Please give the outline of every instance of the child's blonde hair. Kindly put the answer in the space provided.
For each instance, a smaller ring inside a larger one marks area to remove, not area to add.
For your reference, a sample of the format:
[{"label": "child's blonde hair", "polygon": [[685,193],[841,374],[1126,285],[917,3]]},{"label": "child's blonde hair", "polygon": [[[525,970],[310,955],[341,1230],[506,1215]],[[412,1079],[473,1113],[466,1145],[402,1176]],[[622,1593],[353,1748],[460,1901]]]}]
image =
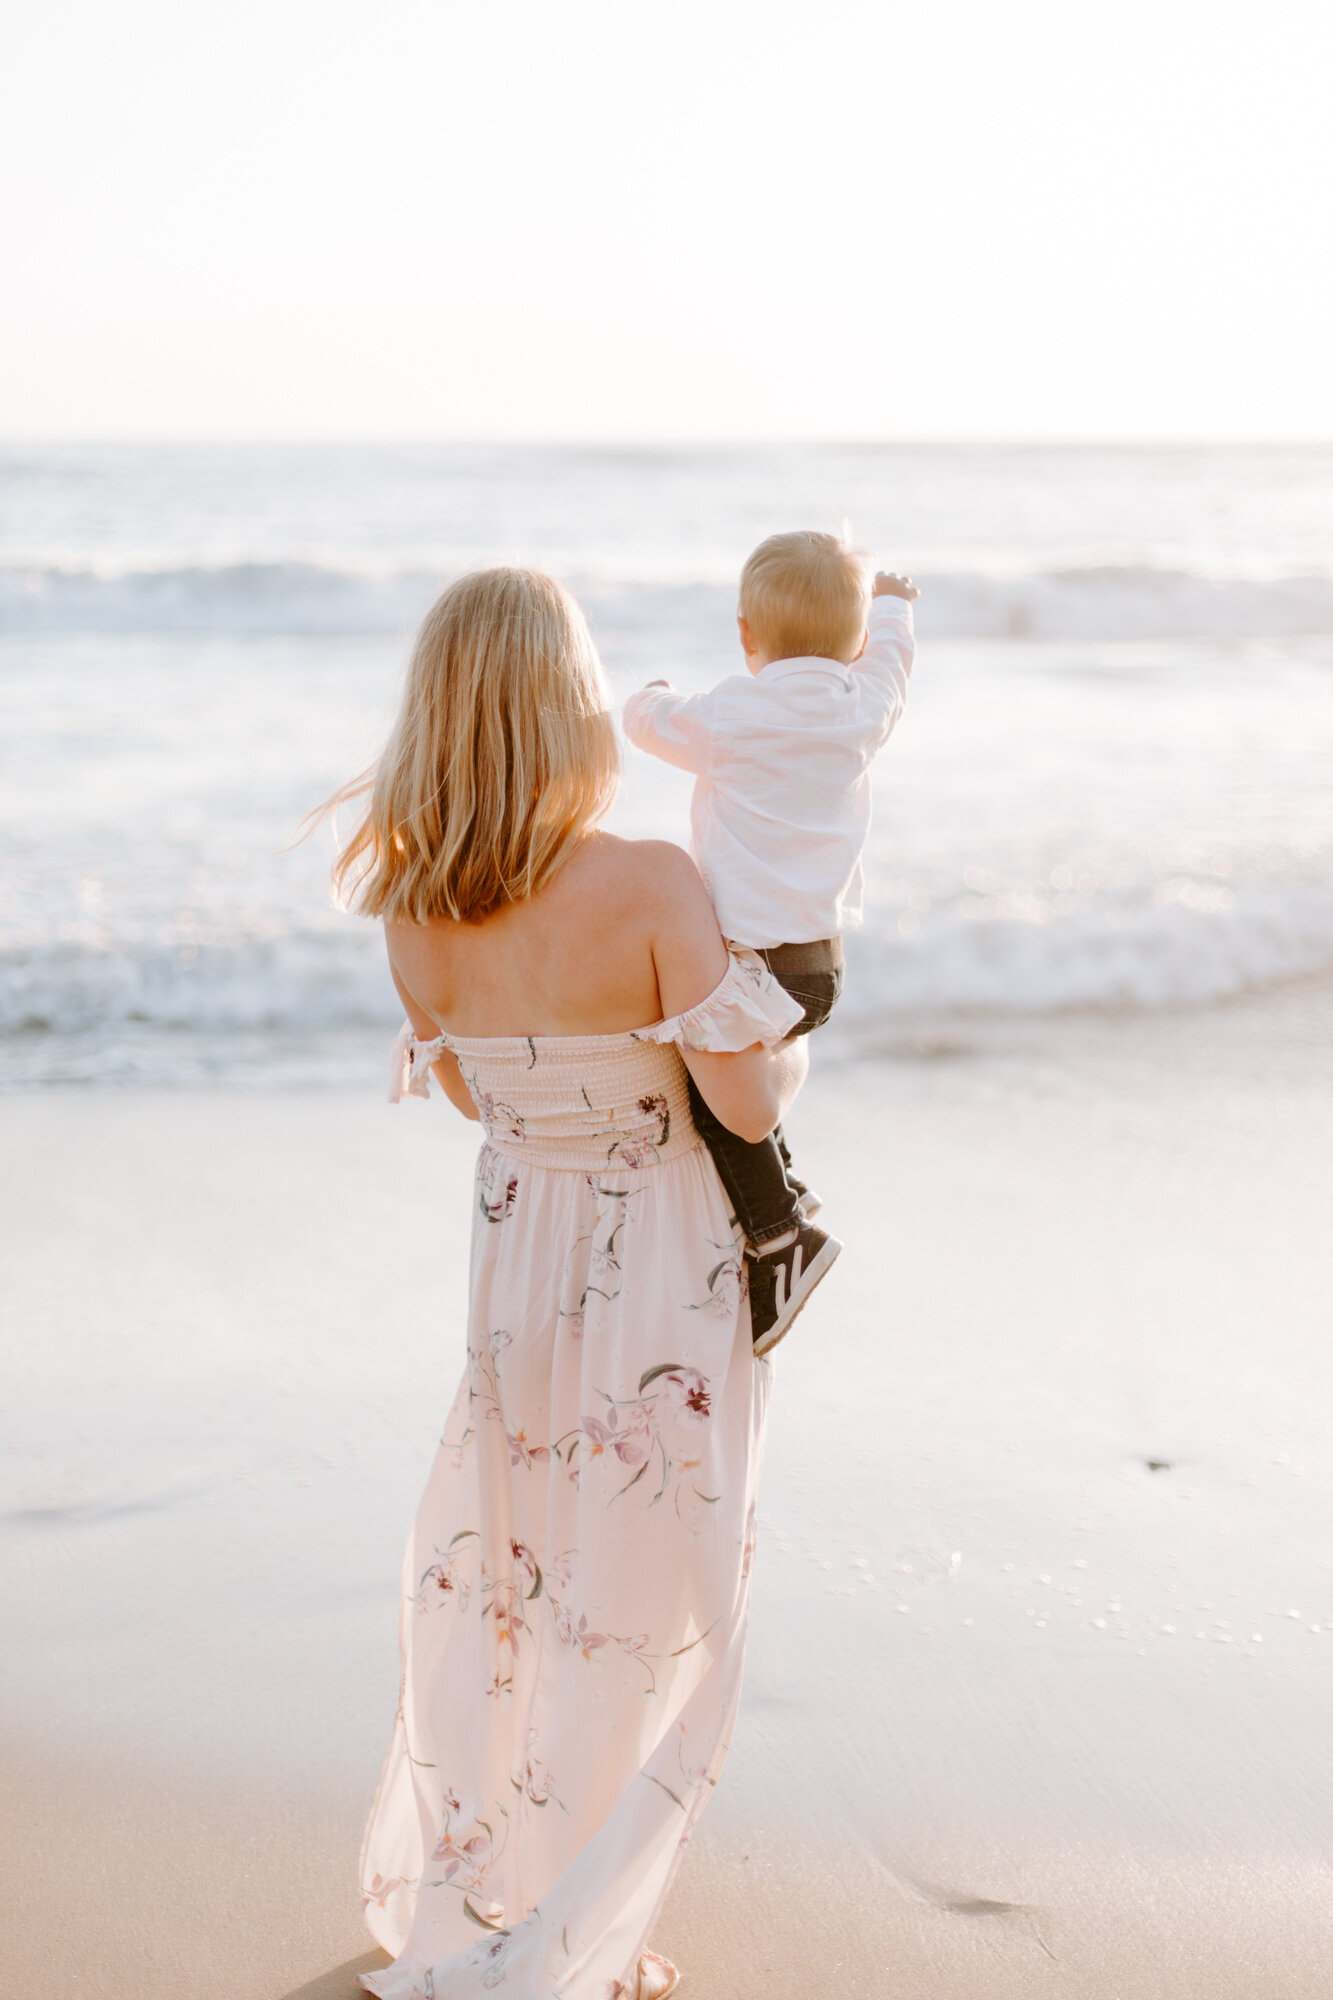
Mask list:
[{"label": "child's blonde hair", "polygon": [[759,646],[774,659],[815,656],[850,661],[861,647],[870,599],[869,558],[845,539],[826,532],[802,530],[771,535],[755,549],[743,567],[740,584],[739,609]]},{"label": "child's blonde hair", "polygon": [[366,815],[338,856],[333,875],[340,891],[361,913],[416,922],[442,917],[473,921],[538,892],[614,799],[619,779],[619,757],[604,671],[579,605],[552,577],[527,569],[495,568],[465,575],[445,590],[423,621],[415,642],[399,717],[379,763],[333,802],[370,792]]}]

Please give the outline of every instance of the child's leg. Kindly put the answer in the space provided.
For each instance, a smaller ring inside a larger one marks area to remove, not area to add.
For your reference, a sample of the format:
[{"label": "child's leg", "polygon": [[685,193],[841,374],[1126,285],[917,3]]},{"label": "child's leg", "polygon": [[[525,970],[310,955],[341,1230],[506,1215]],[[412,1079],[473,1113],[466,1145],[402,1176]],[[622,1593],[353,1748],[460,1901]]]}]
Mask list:
[{"label": "child's leg", "polygon": [[784,1168],[788,1184],[797,1196],[803,1212],[807,1218],[823,1205],[818,1196],[813,1197],[814,1207],[810,1206],[806,1199],[811,1192],[808,1186],[796,1173],[781,1123],[774,1128],[772,1137],[777,1146]]},{"label": "child's leg", "polygon": [[842,939],[836,938],[803,945],[778,945],[758,952],[782,988],[804,1008],[804,1017],[791,1032],[797,1036],[810,1033],[827,1022],[840,996],[844,975]]},{"label": "child's leg", "polygon": [[[759,952],[781,986],[804,1007],[804,1017],[792,1032],[797,1036],[811,1033],[826,1022],[838,1000],[843,982],[843,955],[841,939],[832,939],[801,946],[782,945]],[[780,1123],[771,1136],[780,1156],[786,1184],[797,1200],[798,1220],[806,1217],[799,1198],[810,1191],[796,1174]],[[820,1205],[816,1196],[814,1210]]]},{"label": "child's leg", "polygon": [[694,1123],[709,1150],[740,1227],[752,1247],[758,1249],[798,1227],[803,1219],[797,1193],[788,1181],[776,1133],[754,1145],[732,1134],[708,1109],[691,1078],[688,1088]]},{"label": "child's leg", "polygon": [[[698,1128],[708,1146],[750,1245],[746,1261],[751,1334],[755,1356],[765,1358],[785,1334],[841,1251],[841,1243],[808,1219],[820,1203],[790,1171],[790,1157],[779,1125],[760,1147],[739,1141],[709,1112],[691,1081],[690,1098]],[[842,985],[842,943],[836,938],[805,944],[776,946],[760,953],[783,988],[802,1004],[803,1016],[793,1033],[809,1033],[828,1018]]]},{"label": "child's leg", "polygon": [[[758,1250],[788,1238],[806,1219],[799,1200],[806,1187],[790,1172],[791,1160],[780,1124],[766,1140],[754,1145],[735,1136],[708,1109],[691,1078],[688,1090],[694,1121],[711,1154],[738,1221],[751,1247]],[[842,986],[842,948],[840,938],[807,945],[775,947],[760,953],[781,985],[804,1007],[804,1017],[792,1033],[807,1034],[827,1020]]]}]

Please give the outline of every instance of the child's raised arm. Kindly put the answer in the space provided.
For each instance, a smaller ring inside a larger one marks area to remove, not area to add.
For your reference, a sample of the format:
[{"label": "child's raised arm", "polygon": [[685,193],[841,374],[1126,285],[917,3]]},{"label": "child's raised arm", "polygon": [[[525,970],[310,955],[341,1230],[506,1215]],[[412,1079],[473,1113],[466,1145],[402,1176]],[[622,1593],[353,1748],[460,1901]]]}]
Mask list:
[{"label": "child's raised arm", "polygon": [[908,577],[881,572],[875,576],[865,647],[850,668],[862,683],[876,687],[883,702],[882,723],[877,746],[887,739],[904,708],[915,652],[911,604],[921,593]]},{"label": "child's raised arm", "polygon": [[707,696],[684,697],[662,681],[652,682],[626,699],[622,721],[627,738],[639,748],[676,767],[700,776],[708,770],[711,753],[711,731],[708,718]]}]

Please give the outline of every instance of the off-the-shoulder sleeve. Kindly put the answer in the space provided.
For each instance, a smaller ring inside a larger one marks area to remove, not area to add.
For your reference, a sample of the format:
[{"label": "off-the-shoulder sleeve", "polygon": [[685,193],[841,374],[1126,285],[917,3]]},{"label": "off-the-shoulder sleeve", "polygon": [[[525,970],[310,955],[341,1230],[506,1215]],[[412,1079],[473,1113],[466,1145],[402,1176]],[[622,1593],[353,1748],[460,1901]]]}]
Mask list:
[{"label": "off-the-shoulder sleeve", "polygon": [[429,1098],[430,1065],[439,1058],[447,1046],[447,1037],[441,1036],[428,1042],[417,1038],[409,1021],[404,1021],[392,1048],[388,1097],[390,1102],[398,1103],[406,1096]]},{"label": "off-the-shoulder sleeve", "polygon": [[759,1043],[770,1045],[783,1039],[801,1019],[804,1009],[785,991],[756,952],[732,948],[726,973],[714,991],[694,1008],[635,1033],[638,1040],[677,1044],[690,1052],[735,1053]]}]

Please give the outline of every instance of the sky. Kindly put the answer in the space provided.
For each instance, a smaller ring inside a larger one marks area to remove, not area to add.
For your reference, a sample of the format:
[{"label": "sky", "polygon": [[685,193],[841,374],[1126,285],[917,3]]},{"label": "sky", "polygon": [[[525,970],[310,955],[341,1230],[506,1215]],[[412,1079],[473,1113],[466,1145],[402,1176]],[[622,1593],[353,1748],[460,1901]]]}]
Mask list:
[{"label": "sky", "polygon": [[675,0],[668,10],[624,0],[382,0],[374,6],[339,0],[46,0],[10,17],[0,89],[0,242],[9,298],[0,322],[0,437],[709,438],[1333,438],[1333,11],[1324,0],[1130,0],[1103,8],[1058,1]]}]

